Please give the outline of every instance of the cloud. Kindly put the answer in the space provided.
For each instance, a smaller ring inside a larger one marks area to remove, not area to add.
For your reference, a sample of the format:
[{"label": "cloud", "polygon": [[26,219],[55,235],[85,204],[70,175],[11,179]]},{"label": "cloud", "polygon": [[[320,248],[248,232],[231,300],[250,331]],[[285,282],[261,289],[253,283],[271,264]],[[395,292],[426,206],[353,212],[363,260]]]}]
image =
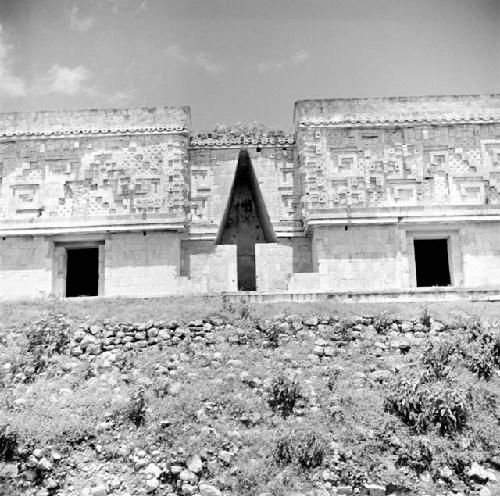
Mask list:
[{"label": "cloud", "polygon": [[130,12],[134,13],[147,12],[148,10],[148,0],[142,0],[136,9],[135,7],[137,6],[138,0],[107,0],[110,5],[111,5],[113,13],[117,15],[120,11],[123,12]]},{"label": "cloud", "polygon": [[93,74],[88,68],[82,65],[71,67],[55,63],[45,74],[40,74],[29,81],[14,72],[12,52],[14,47],[7,42],[4,30],[0,22],[0,97],[15,97],[36,96],[52,94],[58,94],[69,96],[85,95],[95,97],[104,98],[113,102],[121,102],[129,100],[134,96],[134,91],[122,91],[117,89],[111,94],[100,91],[92,85]]},{"label": "cloud", "polygon": [[266,72],[272,70],[278,70],[290,67],[299,65],[305,62],[309,57],[309,53],[304,50],[298,50],[289,57],[285,59],[278,61],[262,62],[258,64],[257,69],[260,73]]},{"label": "cloud", "polygon": [[54,64],[48,72],[47,76],[43,78],[39,86],[40,93],[59,93],[70,96],[74,96],[80,94],[88,94],[90,95],[94,93],[93,89],[85,85],[92,76],[88,69],[82,65],[71,68],[66,66],[62,66],[58,64]]},{"label": "cloud", "polygon": [[185,64],[189,63],[189,58],[183,53],[178,45],[169,45],[165,50],[165,54],[170,57],[179,61]]},{"label": "cloud", "polygon": [[213,61],[209,55],[205,53],[198,53],[194,59],[194,64],[202,68],[207,72],[212,73],[218,73],[222,71],[222,65]]},{"label": "cloud", "polygon": [[47,74],[36,79],[33,84],[29,84],[23,79],[15,74],[12,65],[12,58],[11,54],[13,47],[6,42],[2,26],[0,25],[0,92],[11,97],[20,97],[25,96],[29,93],[39,94],[60,93],[66,95],[72,96],[83,93],[88,94],[92,94],[93,90],[86,85],[92,75],[88,69],[81,65],[73,68],[55,64],[50,69]]},{"label": "cloud", "polygon": [[113,13],[117,13],[119,9],[121,4],[121,0],[108,0],[109,4],[111,4],[113,8]]},{"label": "cloud", "polygon": [[177,45],[170,45],[165,50],[165,55],[176,60],[185,65],[189,65],[195,67],[200,68],[206,72],[214,74],[219,73],[223,70],[223,65],[215,61],[214,61],[211,55],[205,52],[199,52],[193,55],[189,55],[185,52]]},{"label": "cloud", "polygon": [[0,92],[8,96],[16,97],[20,97],[25,95],[27,91],[27,86],[25,81],[23,78],[16,75],[12,66],[13,61],[12,58],[12,45],[8,44],[1,23],[0,26]]},{"label": "cloud", "polygon": [[75,4],[69,13],[70,28],[75,31],[85,32],[91,29],[95,23],[95,19],[89,16],[87,17],[82,17],[79,15],[80,9]]},{"label": "cloud", "polygon": [[112,94],[103,95],[114,104],[122,104],[130,100],[135,96],[135,92],[132,90],[119,90]]},{"label": "cloud", "polygon": [[113,91],[104,91],[91,84],[93,78],[93,74],[89,69],[82,65],[77,66],[73,68],[57,64],[54,64],[45,76],[39,79],[36,88],[37,94],[60,94],[72,97],[73,96],[84,95],[100,99],[104,99],[113,104],[122,104],[132,99],[135,95],[134,90],[122,90],[117,88]]}]

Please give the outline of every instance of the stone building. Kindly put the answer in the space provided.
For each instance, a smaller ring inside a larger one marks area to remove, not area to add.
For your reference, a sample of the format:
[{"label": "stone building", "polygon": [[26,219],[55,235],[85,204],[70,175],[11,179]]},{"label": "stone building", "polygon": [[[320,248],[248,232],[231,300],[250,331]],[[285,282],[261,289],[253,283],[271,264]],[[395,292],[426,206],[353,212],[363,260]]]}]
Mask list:
[{"label": "stone building", "polygon": [[357,99],[305,100],[295,103],[293,134],[266,132],[242,135],[234,132],[195,134],[191,131],[189,107],[169,107],[0,114],[0,298],[17,298],[53,294],[59,296],[98,295],[168,295],[215,292],[253,291],[290,293],[415,292],[428,287],[449,287],[453,290],[496,290],[500,276],[500,95]]}]

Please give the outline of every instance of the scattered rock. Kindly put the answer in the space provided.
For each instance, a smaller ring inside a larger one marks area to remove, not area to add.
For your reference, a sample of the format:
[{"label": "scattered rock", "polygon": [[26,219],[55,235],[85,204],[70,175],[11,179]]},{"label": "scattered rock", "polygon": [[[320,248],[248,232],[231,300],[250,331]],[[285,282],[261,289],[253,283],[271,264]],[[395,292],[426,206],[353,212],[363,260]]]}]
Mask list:
[{"label": "scattered rock", "polygon": [[50,490],[54,490],[54,489],[58,488],[59,484],[55,479],[49,477],[45,482],[45,487]]},{"label": "scattered rock", "polygon": [[160,467],[154,463],[149,463],[144,470],[144,473],[148,474],[155,478],[159,477],[162,471]]},{"label": "scattered rock", "polygon": [[3,479],[12,479],[17,478],[19,474],[18,467],[16,463],[0,463],[0,480]]},{"label": "scattered rock", "polygon": [[201,471],[203,467],[203,463],[200,456],[198,454],[194,454],[189,460],[187,464],[187,468],[192,472],[196,474],[197,474]]},{"label": "scattered rock", "polygon": [[160,481],[156,478],[151,478],[147,480],[145,484],[146,492],[149,493],[155,492],[159,487],[160,485]]},{"label": "scattered rock", "polygon": [[102,484],[101,484],[91,488],[91,496],[106,496],[108,492],[106,485]]},{"label": "scattered rock", "polygon": [[220,450],[217,456],[218,456],[218,458],[226,464],[228,465],[231,463],[232,455],[231,453],[225,450]]},{"label": "scattered rock", "polygon": [[490,458],[489,461],[496,470],[500,470],[500,455],[498,455]]},{"label": "scattered rock", "polygon": [[496,478],[495,474],[491,471],[487,470],[478,464],[477,462],[473,462],[469,470],[468,475],[473,479],[480,483],[485,483],[489,480],[495,482]]},{"label": "scattered rock", "polygon": [[200,496],[222,496],[222,494],[220,490],[213,486],[205,483],[201,483],[199,486],[199,492]]},{"label": "scattered rock", "polygon": [[180,472],[179,476],[180,480],[190,483],[196,483],[197,481],[197,476],[191,471],[185,469]]},{"label": "scattered rock", "polygon": [[53,466],[52,464],[47,458],[43,457],[38,461],[37,466],[38,468],[44,471],[48,471],[52,470]]}]

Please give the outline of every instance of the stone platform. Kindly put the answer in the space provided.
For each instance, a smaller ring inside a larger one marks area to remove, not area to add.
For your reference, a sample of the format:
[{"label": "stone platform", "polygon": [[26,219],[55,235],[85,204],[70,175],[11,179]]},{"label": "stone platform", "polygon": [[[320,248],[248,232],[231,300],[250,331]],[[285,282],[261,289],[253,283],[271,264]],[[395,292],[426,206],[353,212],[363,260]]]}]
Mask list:
[{"label": "stone platform", "polygon": [[243,300],[249,303],[293,302],[333,301],[341,303],[357,302],[364,303],[386,303],[397,302],[406,303],[416,302],[423,303],[463,301],[470,301],[474,302],[483,301],[500,301],[500,287],[493,289],[461,288],[419,288],[408,290],[396,290],[353,292],[346,291],[334,292],[285,293],[281,292],[237,292],[224,294],[227,299],[232,302],[239,302]]}]

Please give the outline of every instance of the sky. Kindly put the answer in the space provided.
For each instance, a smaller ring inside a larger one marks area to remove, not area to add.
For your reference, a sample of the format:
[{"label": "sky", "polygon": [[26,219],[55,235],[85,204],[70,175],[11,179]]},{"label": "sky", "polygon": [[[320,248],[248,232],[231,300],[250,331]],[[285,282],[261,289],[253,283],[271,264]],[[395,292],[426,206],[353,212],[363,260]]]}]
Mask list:
[{"label": "sky", "polygon": [[500,0],[0,0],[0,112],[141,106],[190,105],[194,129],[207,130],[218,124],[260,121],[274,127],[291,128],[293,116],[293,103],[298,99],[445,94],[500,93]]}]

